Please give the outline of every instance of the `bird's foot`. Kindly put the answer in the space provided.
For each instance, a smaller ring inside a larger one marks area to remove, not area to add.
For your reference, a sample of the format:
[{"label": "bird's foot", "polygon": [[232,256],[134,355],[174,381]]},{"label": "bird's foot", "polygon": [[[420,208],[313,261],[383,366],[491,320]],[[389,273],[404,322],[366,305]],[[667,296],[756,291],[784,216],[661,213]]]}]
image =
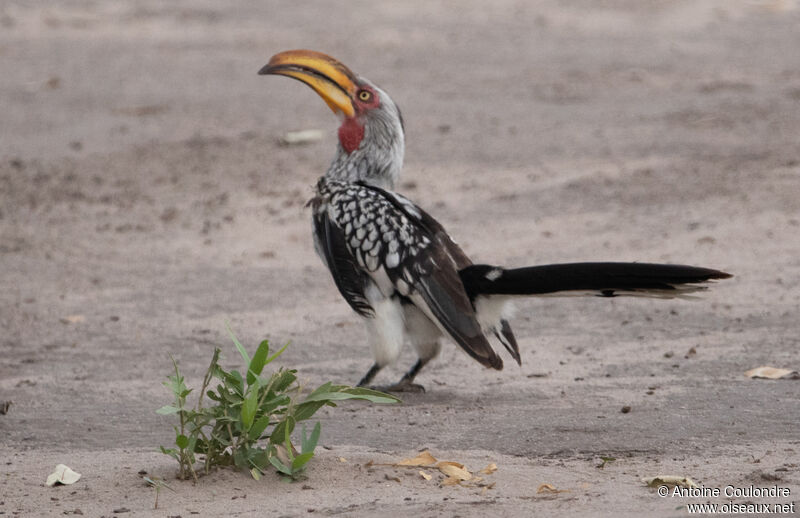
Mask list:
[{"label": "bird's foot", "polygon": [[408,381],[401,380],[401,381],[391,385],[375,386],[369,388],[383,392],[395,392],[418,393],[424,393],[425,389],[424,386]]}]

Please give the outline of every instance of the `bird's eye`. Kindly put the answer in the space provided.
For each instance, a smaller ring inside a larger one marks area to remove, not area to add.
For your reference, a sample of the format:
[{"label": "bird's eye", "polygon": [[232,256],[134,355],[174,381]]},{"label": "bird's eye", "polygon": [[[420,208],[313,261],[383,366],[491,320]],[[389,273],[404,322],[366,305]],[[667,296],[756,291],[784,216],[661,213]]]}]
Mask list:
[{"label": "bird's eye", "polygon": [[372,98],[372,93],[367,90],[362,90],[358,92],[358,98],[363,102],[367,102],[371,100]]}]

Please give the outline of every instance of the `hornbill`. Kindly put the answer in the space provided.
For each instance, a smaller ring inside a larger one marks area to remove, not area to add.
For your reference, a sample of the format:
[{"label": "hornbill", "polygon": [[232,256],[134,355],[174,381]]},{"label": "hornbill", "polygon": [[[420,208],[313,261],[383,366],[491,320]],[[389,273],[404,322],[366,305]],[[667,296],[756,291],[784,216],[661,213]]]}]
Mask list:
[{"label": "hornbill", "polygon": [[509,269],[500,266],[473,264],[438,221],[407,198],[392,191],[402,169],[404,153],[404,127],[400,110],[384,90],[328,55],[308,50],[293,50],[276,54],[258,73],[289,76],[311,86],[341,119],[336,153],[325,175],[320,178],[311,201],[315,250],[327,266],[340,293],[367,326],[374,363],[357,385],[368,385],[381,368],[396,361],[406,340],[413,346],[419,359],[398,383],[382,389],[398,391],[420,391],[425,389],[413,382],[420,370],[440,352],[440,337],[449,337],[480,364],[500,371],[504,364],[487,339],[494,335],[519,365],[521,361],[518,345],[507,319],[510,301],[517,296],[588,293],[605,297],[627,295],[674,298],[705,289],[700,283],[731,276],[714,269],[680,265],[605,262],[558,264]]}]

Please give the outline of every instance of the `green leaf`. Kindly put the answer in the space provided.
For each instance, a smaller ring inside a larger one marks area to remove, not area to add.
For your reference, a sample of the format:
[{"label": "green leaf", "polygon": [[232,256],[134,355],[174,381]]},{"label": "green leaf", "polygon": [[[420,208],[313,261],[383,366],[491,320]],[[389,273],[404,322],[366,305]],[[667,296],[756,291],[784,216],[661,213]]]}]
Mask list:
[{"label": "green leaf", "polygon": [[188,438],[188,443],[186,448],[190,453],[194,453],[197,452],[197,438],[194,434]]},{"label": "green leaf", "polygon": [[301,471],[304,467],[307,462],[312,459],[314,455],[313,451],[309,452],[303,453],[294,457],[292,461],[292,470],[295,472]]},{"label": "green leaf", "polygon": [[181,449],[186,449],[189,444],[189,439],[186,435],[180,434],[176,437],[175,444]]},{"label": "green leaf", "polygon": [[218,364],[214,364],[210,367],[211,373],[211,377],[215,377],[219,379],[224,379],[227,374],[227,372]]},{"label": "green leaf", "polygon": [[252,426],[249,431],[249,438],[253,441],[257,441],[261,436],[269,424],[270,420],[270,415],[262,415],[259,419],[255,420]]},{"label": "green leaf", "polygon": [[291,401],[290,397],[284,394],[275,397],[263,403],[260,407],[259,411],[263,414],[269,414],[273,413],[278,406],[288,406]]},{"label": "green leaf", "polygon": [[297,378],[295,370],[281,370],[274,376],[278,376],[273,383],[272,388],[276,393],[285,391]]},{"label": "green leaf", "polygon": [[258,404],[258,392],[255,388],[251,388],[248,392],[241,410],[241,417],[242,427],[244,431],[248,431],[252,425]]},{"label": "green leaf", "polygon": [[296,421],[302,421],[311,418],[320,408],[328,403],[325,401],[313,401],[309,402],[304,402],[294,407],[293,415]]},{"label": "green leaf", "polygon": [[295,423],[295,419],[290,416],[287,416],[277,424],[273,430],[270,437],[270,444],[277,444],[285,440],[285,436],[292,433],[294,429]]},{"label": "green leaf", "polygon": [[270,462],[278,471],[287,475],[292,476],[293,474],[292,470],[288,467],[281,463],[281,461],[274,455],[269,457]]},{"label": "green leaf", "polygon": [[230,336],[236,347],[240,353],[244,361],[245,365],[249,365],[251,361],[249,355],[244,347],[239,341],[231,329],[230,322],[226,322],[226,328]]},{"label": "green leaf", "polygon": [[250,464],[254,467],[259,469],[262,474],[270,465],[269,459],[270,453],[266,448],[255,448],[250,456]]},{"label": "green leaf", "polygon": [[345,387],[340,391],[348,394],[374,402],[381,403],[386,403],[390,404],[403,402],[400,398],[390,394],[368,388],[360,387]]},{"label": "green leaf", "polygon": [[233,458],[235,467],[236,466],[244,469],[248,468],[249,464],[247,460],[247,456],[246,451],[242,448],[237,448],[234,452]]},{"label": "green leaf", "polygon": [[160,451],[164,454],[168,455],[177,460],[180,461],[179,456],[178,450],[177,450],[173,448],[168,449],[162,446],[160,446]]},{"label": "green leaf", "polygon": [[250,472],[252,477],[257,481],[261,479],[261,473],[259,469],[254,467],[255,468],[251,468]]},{"label": "green leaf", "polygon": [[177,397],[187,388],[183,382],[183,377],[169,376],[168,379],[169,381],[163,383],[163,385],[170,389],[171,392]]},{"label": "green leaf", "polygon": [[271,356],[270,357],[266,359],[265,364],[271,363],[272,361],[278,357],[285,351],[288,346],[290,342],[287,342],[283,347]]},{"label": "green leaf", "polygon": [[[233,390],[233,394],[231,393],[232,391],[226,386],[222,384],[217,384],[217,391],[219,395],[219,400],[227,402],[233,404],[240,402],[241,400],[240,394]],[[236,384],[236,378],[231,377],[228,381],[232,384]],[[229,376],[227,372],[225,376]]]},{"label": "green leaf", "polygon": [[236,393],[240,396],[244,396],[244,380],[239,372],[235,370],[225,374],[225,380],[232,385],[232,387]]},{"label": "green leaf", "polygon": [[331,382],[327,382],[311,392],[308,397],[311,397],[319,393],[331,392],[332,384]]},{"label": "green leaf", "polygon": [[248,385],[252,385],[256,380],[258,375],[260,375],[265,365],[269,351],[269,347],[268,340],[263,340],[259,345],[256,352],[249,363],[249,366],[247,376],[247,381]]},{"label": "green leaf", "polygon": [[156,413],[162,415],[169,415],[177,413],[181,411],[181,409],[177,407],[169,405],[166,405],[156,410]]},{"label": "green leaf", "polygon": [[303,425],[301,435],[301,452],[304,454],[309,453],[313,453],[318,442],[320,436],[321,430],[321,426],[320,422],[317,422],[310,436],[306,438],[306,430],[305,425]]},{"label": "green leaf", "polygon": [[288,457],[293,463],[294,459],[293,448],[290,438],[291,431],[294,427],[294,420],[291,416],[287,416],[286,420],[291,423],[291,430],[288,425],[285,429],[284,447],[285,445],[287,452]]},{"label": "green leaf", "polygon": [[399,398],[374,390],[362,388],[344,388],[339,391],[323,392],[314,392],[307,397],[303,402],[318,401],[334,401],[352,399],[366,400],[375,403],[384,403],[386,404],[397,403],[401,401]]},{"label": "green leaf", "polygon": [[224,449],[231,445],[230,437],[227,434],[227,430],[225,430],[224,433],[212,433],[211,435],[214,441],[222,445],[222,449]]},{"label": "green leaf", "polygon": [[[164,385],[170,387],[174,391],[178,391],[183,388],[185,388],[184,383],[184,377],[178,373],[176,374],[166,376],[168,381],[164,382]],[[174,366],[178,366],[176,361]]]}]

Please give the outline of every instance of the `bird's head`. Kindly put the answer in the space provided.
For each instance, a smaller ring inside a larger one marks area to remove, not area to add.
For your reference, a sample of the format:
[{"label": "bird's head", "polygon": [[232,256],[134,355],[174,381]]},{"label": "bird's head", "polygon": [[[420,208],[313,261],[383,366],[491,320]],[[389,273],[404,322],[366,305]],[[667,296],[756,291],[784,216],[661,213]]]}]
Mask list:
[{"label": "bird's head", "polygon": [[275,54],[258,73],[288,76],[303,82],[317,92],[334,112],[341,115],[342,123],[338,131],[339,144],[336,155],[327,173],[332,179],[350,181],[364,181],[381,187],[392,188],[402,168],[404,149],[404,131],[402,117],[399,110],[388,94],[365,78],[358,76],[337,60],[325,54],[308,50],[292,50]]}]

